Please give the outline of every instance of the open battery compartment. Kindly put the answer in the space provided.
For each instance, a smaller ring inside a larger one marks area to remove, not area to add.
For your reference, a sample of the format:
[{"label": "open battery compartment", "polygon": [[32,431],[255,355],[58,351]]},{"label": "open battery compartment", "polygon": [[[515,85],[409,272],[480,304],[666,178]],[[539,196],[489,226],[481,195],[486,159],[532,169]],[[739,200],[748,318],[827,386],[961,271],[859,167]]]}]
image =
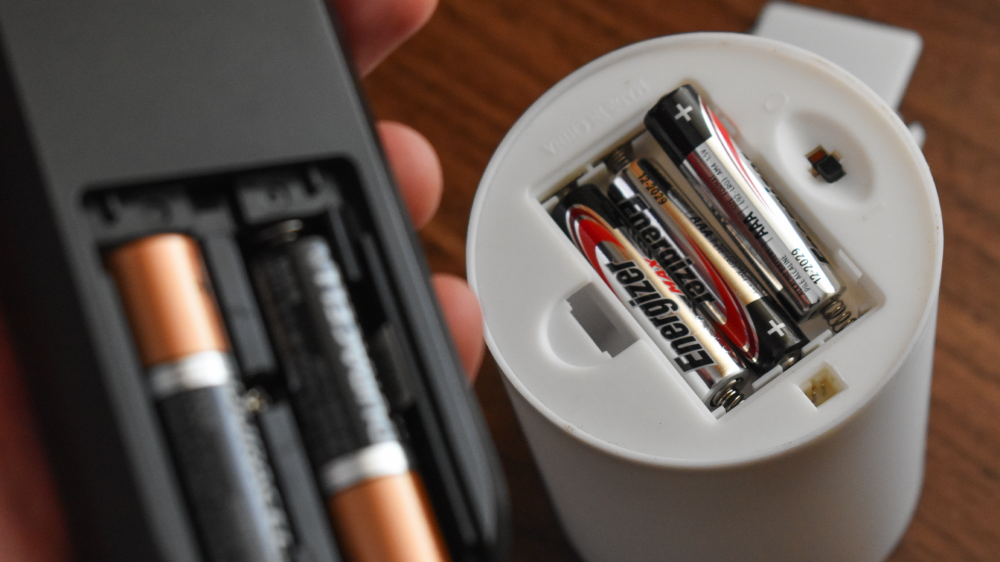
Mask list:
[{"label": "open battery compartment", "polygon": [[[245,391],[241,397],[262,437],[273,476],[286,513],[293,546],[288,551],[293,561],[337,561],[341,559],[323,504],[324,498],[304,446],[287,394],[287,390],[247,265],[261,246],[258,237],[266,228],[296,220],[303,234],[316,235],[327,241],[348,291],[392,419],[426,489],[443,536],[454,559],[492,559],[503,554],[495,547],[496,497],[488,492],[498,487],[496,467],[475,448],[476,423],[465,414],[455,394],[469,394],[462,381],[431,372],[414,336],[415,327],[400,304],[400,295],[368,201],[349,160],[331,159],[322,161],[143,184],[88,189],[82,205],[95,243],[95,254],[103,256],[124,243],[160,233],[182,233],[197,241]],[[196,534],[183,515],[182,491],[176,476],[170,476],[170,458],[161,436],[142,451],[148,462],[158,465],[158,479],[140,474],[144,486],[169,484],[172,509],[156,517],[175,517],[168,527],[184,530],[189,551],[197,543]],[[146,386],[146,376],[132,352],[130,364],[105,376],[130,378],[130,386]],[[156,421],[155,405],[147,387],[147,399],[125,407],[143,411],[143,419]],[[107,274],[101,288],[113,294],[116,286]],[[123,312],[118,314],[123,328],[115,333],[129,333]]]},{"label": "open battery compartment", "polygon": [[[846,165],[848,176],[852,160],[867,168],[857,171],[870,182],[870,161],[859,156],[860,147],[852,145],[851,135],[843,133],[840,125],[813,123],[815,116],[772,131],[782,152],[780,158],[784,163],[795,162],[804,173],[788,179],[782,177],[753,146],[737,137],[737,143],[774,191],[782,206],[790,210],[792,218],[806,234],[816,240],[832,270],[844,287],[827,314],[821,313],[796,323],[808,340],[801,350],[803,358],[821,348],[867,314],[878,309],[884,301],[884,293],[859,268],[829,232],[816,232],[807,218],[823,212],[823,208],[803,208],[801,203],[789,205],[786,193],[793,194],[795,189],[824,189],[827,178],[809,169],[815,154],[821,151],[829,160],[835,158],[820,147],[808,154],[786,154],[802,143],[819,142],[812,139],[834,133],[835,146],[843,146],[851,156]],[[571,365],[610,360],[635,343],[642,340],[657,354],[655,346],[597,272],[587,265],[590,281],[567,296],[557,309],[569,313],[579,326],[567,326],[564,316],[549,326],[550,342],[559,357]],[[566,173],[561,171],[529,190],[547,214],[553,209],[560,195],[585,184],[594,184],[605,194],[615,175],[610,163],[624,147],[632,160],[648,160],[683,192],[699,213],[751,273],[756,272],[711,211],[643,125],[626,126],[615,129],[625,132],[610,136],[608,143],[599,142]],[[827,365],[799,386],[806,397],[817,407],[848,387],[832,366]],[[796,362],[784,370],[780,365],[766,371],[753,373],[752,393],[746,397],[749,401],[785,372],[797,370]],[[579,347],[567,342],[566,332],[582,329],[599,355],[579,352]],[[563,232],[553,229],[562,246],[584,265],[587,261]],[[681,379],[680,370],[663,356],[661,363],[666,373]],[[720,119],[734,134],[740,130],[723,114]],[[715,418],[722,418],[726,409],[709,407]],[[842,187],[830,182],[833,200]],[[851,182],[846,182],[848,195],[859,189]],[[836,150],[836,166],[840,166],[842,154]],[[686,392],[694,400],[700,402],[693,392]],[[762,286],[767,284],[757,277]]]}]

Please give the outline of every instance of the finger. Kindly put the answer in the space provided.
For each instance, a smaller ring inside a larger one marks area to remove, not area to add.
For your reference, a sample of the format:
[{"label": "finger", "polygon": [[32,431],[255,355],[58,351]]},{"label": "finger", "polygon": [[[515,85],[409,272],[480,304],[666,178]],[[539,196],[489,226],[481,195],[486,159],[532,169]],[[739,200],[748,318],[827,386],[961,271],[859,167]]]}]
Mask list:
[{"label": "finger", "polygon": [[423,26],[436,8],[437,0],[332,0],[354,57],[358,71],[363,75],[368,73],[393,50]]},{"label": "finger", "polygon": [[445,320],[449,327],[460,359],[470,381],[475,380],[484,355],[485,345],[483,338],[483,324],[481,312],[478,302],[469,285],[459,277],[448,274],[435,274],[432,279]]},{"label": "finger", "polygon": [[8,333],[5,329],[3,316],[0,312],[0,532],[0,560],[17,560],[23,562],[52,562],[69,559],[70,546],[58,501],[54,483],[48,469],[34,421],[29,414],[27,390],[15,360]]},{"label": "finger", "polygon": [[432,146],[420,133],[405,125],[395,122],[379,122],[377,127],[385,152],[403,199],[408,208],[415,227],[419,230],[430,221],[439,205],[443,188],[443,177],[440,162]]}]

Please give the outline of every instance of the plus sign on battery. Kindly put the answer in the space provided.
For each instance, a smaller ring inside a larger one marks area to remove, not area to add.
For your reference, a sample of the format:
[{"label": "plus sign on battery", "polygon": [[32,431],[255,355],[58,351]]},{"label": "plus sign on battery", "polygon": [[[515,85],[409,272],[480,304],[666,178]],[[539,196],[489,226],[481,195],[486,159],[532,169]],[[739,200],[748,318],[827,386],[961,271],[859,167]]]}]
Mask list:
[{"label": "plus sign on battery", "polygon": [[768,336],[774,333],[777,333],[779,337],[783,337],[785,335],[784,333],[785,323],[777,323],[773,320],[769,320],[769,325],[770,323],[771,329],[767,331]]},{"label": "plus sign on battery", "polygon": [[689,106],[685,107],[680,104],[675,105],[679,111],[677,115],[675,115],[675,120],[678,120],[683,117],[686,121],[690,122],[691,120],[689,113],[693,111],[693,107]]}]

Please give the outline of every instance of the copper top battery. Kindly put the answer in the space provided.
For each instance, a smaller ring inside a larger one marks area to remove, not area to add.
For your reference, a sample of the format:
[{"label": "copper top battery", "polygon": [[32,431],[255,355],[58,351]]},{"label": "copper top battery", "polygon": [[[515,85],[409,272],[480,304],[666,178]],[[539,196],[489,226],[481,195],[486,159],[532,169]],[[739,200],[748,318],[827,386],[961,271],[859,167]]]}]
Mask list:
[{"label": "copper top battery", "polygon": [[449,557],[420,478],[412,469],[375,374],[348,291],[326,240],[317,235],[298,236],[299,221],[287,221],[270,230],[281,235],[266,238],[265,246],[250,260],[253,277],[280,362],[289,399],[316,475],[325,494],[333,525],[346,558],[354,562],[445,562]]},{"label": "copper top battery", "polygon": [[732,253],[709,224],[668,178],[648,159],[632,159],[628,147],[621,147],[607,159],[616,174],[608,188],[608,195],[623,216],[628,220],[638,242],[666,268],[695,306],[726,338],[750,367],[762,374],[779,365],[786,369],[798,359],[802,346],[808,341],[799,328],[761,287],[737,256]]},{"label": "copper top battery", "polygon": [[750,262],[796,320],[811,318],[843,289],[822,253],[792,218],[732,138],[729,132],[705,101],[691,85],[684,85],[660,99],[644,118],[647,129],[713,212]]},{"label": "copper top battery", "polygon": [[729,410],[742,401],[749,378],[739,359],[725,342],[720,339],[710,324],[689,305],[677,283],[663,268],[654,256],[646,255],[630,234],[626,223],[608,198],[596,186],[588,184],[564,191],[551,213],[555,220],[598,274],[678,371],[700,399],[711,408],[722,406]]},{"label": "copper top battery", "polygon": [[218,309],[215,304],[197,243],[187,235],[161,234],[137,240],[116,248],[107,257],[106,264],[116,282],[139,356],[147,372],[149,387],[158,409],[177,470],[207,560],[211,562],[280,562],[288,560],[286,551],[292,541],[276,489],[266,463],[264,449],[239,396],[240,386]]}]

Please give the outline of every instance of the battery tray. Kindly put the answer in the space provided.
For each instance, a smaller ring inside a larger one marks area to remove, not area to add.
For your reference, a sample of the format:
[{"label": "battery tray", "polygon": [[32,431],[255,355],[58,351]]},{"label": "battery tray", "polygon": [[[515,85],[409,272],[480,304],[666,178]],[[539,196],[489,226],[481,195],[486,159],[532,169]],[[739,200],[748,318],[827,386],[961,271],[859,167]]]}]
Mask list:
[{"label": "battery tray", "polygon": [[[398,301],[370,222],[366,203],[359,197],[358,178],[345,160],[329,161],[138,186],[98,189],[87,193],[83,203],[101,254],[133,240],[161,233],[184,233],[198,241],[247,391],[274,468],[279,487],[295,499],[286,501],[294,536],[299,537],[297,560],[338,560],[333,534],[321,523],[325,516],[320,493],[312,478],[301,478],[311,472],[286,397],[286,390],[245,265],[259,244],[254,237],[269,225],[292,219],[303,221],[303,231],[331,241],[354,305],[397,427],[402,428],[431,497],[436,500],[442,531],[449,543],[463,543],[474,536],[466,493],[459,485],[468,457],[452,454],[448,434],[434,408],[428,385],[438,384],[437,393],[456,392],[418,370],[412,343],[407,337]],[[138,369],[133,374],[141,380],[144,376]],[[115,290],[109,277],[109,290]]]},{"label": "battery tray", "polygon": [[[718,219],[692,191],[687,181],[643,127],[629,131],[623,138],[612,140],[581,168],[575,169],[570,178],[563,178],[554,185],[541,191],[538,201],[543,208],[550,209],[557,194],[581,185],[594,184],[604,191],[616,175],[609,169],[608,162],[618,150],[625,148],[636,158],[652,161],[686,195],[717,236],[728,239]],[[853,322],[879,306],[881,291],[862,276],[845,251],[823,238],[819,242],[830,258],[830,267],[845,287],[836,300],[842,304],[835,310],[842,314],[821,314],[797,323],[808,341],[802,348],[801,355],[806,356],[837,336]],[[621,303],[612,295],[598,289],[604,282],[598,279],[575,291],[565,299],[573,317],[599,350],[613,357],[641,338],[626,327],[628,315]],[[778,366],[756,375],[749,391],[755,394],[787,370],[796,368],[794,364],[788,369]],[[834,379],[839,381],[822,400],[815,400],[811,383],[803,384],[803,390],[817,406],[845,388],[845,383],[834,374]],[[759,156],[753,163],[762,169],[774,170]],[[726,413],[725,408],[712,408],[717,419]],[[738,256],[749,273],[753,266],[742,256]],[[773,185],[783,185],[781,177],[766,180]],[[664,370],[669,374],[677,369],[670,364]],[[729,246],[736,256],[736,248],[729,242]]]}]

